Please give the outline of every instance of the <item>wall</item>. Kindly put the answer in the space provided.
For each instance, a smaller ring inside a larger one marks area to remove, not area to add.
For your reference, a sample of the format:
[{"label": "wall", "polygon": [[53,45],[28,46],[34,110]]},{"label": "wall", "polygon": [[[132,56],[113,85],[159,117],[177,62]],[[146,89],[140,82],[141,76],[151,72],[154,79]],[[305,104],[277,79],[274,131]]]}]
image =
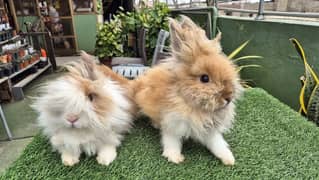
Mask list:
[{"label": "wall", "polygon": [[304,47],[309,64],[313,65],[319,74],[319,38],[318,34],[319,30],[319,23],[301,23],[282,21],[273,22],[269,21],[257,21],[249,19],[236,17],[218,17],[218,26],[223,33],[222,44],[226,54],[233,50],[246,40],[251,40],[247,47],[244,50],[241,55],[259,55],[265,57],[261,60],[255,60],[250,62],[263,66],[260,68],[255,68],[245,69],[242,73],[242,78],[252,80],[254,85],[261,87],[285,103],[297,110],[299,106],[298,98],[301,85],[299,78],[303,73],[304,69],[303,64],[288,38],[294,37],[298,39]]},{"label": "wall", "polygon": [[97,26],[97,15],[93,14],[91,15],[74,15],[74,20],[75,30],[77,38],[78,48],[80,50],[84,50],[90,53],[93,53],[94,51],[96,38]]},{"label": "wall", "polygon": [[26,32],[26,27],[24,23],[27,22],[33,23],[37,21],[39,19],[38,16],[17,16],[17,19],[18,23],[17,21],[20,30],[24,32]]}]

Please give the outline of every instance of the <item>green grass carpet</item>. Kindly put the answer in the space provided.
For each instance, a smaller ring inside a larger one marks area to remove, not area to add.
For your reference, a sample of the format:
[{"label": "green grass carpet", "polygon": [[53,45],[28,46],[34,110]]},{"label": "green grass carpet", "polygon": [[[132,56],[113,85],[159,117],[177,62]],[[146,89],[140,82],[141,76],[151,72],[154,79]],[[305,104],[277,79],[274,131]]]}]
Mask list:
[{"label": "green grass carpet", "polygon": [[168,162],[161,155],[160,139],[159,132],[151,127],[146,119],[137,121],[135,127],[125,140],[119,150],[118,158],[108,167],[98,165],[94,158],[82,157],[80,163],[73,167],[63,167],[58,154],[52,151],[46,139],[39,135],[35,137],[32,143],[28,145],[21,157],[2,175],[0,179],[106,179],[315,179],[319,177],[319,129],[313,124],[307,121],[287,106],[283,104],[260,89],[251,89],[246,91],[243,97],[238,103],[236,122],[232,131],[225,135],[226,139],[230,144],[236,159],[236,164],[232,167],[225,166],[218,160],[205,148],[199,144],[191,141],[185,142],[183,149],[186,160],[183,164],[176,165]]}]

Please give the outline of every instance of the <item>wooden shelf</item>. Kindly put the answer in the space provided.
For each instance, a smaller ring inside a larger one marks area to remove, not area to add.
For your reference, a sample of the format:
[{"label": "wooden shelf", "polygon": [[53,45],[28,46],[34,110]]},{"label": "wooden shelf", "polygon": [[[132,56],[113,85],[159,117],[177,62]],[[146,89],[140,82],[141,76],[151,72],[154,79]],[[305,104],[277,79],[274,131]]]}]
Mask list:
[{"label": "wooden shelf", "polygon": [[27,15],[23,14],[17,15],[19,14],[15,15],[20,17],[25,16],[36,16],[37,18],[37,15],[35,14],[29,14]]},{"label": "wooden shelf", "polygon": [[62,36],[56,35],[51,36],[54,38],[75,38],[75,36],[73,35],[60,35]]},{"label": "wooden shelf", "polygon": [[72,16],[64,16],[56,17],[52,17],[46,16],[46,18],[50,18],[59,19],[72,19]]},{"label": "wooden shelf", "polygon": [[74,12],[74,15],[95,15],[99,13],[92,11],[94,12],[90,11],[92,12]]},{"label": "wooden shelf", "polygon": [[55,48],[56,55],[57,54],[60,56],[68,56],[76,54],[76,50],[73,48],[69,49],[61,48]]}]

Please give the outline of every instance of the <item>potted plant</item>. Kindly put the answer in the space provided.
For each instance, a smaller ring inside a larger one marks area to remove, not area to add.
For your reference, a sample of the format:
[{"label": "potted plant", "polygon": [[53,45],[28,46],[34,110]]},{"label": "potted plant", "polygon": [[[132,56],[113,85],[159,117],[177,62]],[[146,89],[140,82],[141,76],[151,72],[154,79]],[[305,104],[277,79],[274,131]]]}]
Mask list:
[{"label": "potted plant", "polygon": [[146,40],[147,56],[150,60],[153,55],[154,49],[155,49],[159,31],[163,29],[168,31],[168,19],[170,11],[166,3],[155,1],[153,7],[148,7],[143,5],[137,10],[137,14],[135,15],[136,23],[137,28],[143,27],[147,29],[148,29]]},{"label": "potted plant", "polygon": [[122,56],[123,54],[122,39],[122,35],[121,22],[118,18],[118,17],[114,16],[114,19],[104,23],[99,26],[97,36],[95,51],[95,53],[98,57],[101,63],[102,63],[109,66],[111,65],[111,57]]},{"label": "potted plant", "polygon": [[136,43],[136,32],[137,28],[136,17],[137,12],[124,12],[124,10],[121,6],[120,9],[120,10],[116,16],[116,17],[120,19],[122,26],[122,37],[124,44],[123,44],[125,51],[123,52],[125,55],[126,56],[130,55],[130,54],[134,56],[136,52],[132,53],[126,52],[132,50]]}]

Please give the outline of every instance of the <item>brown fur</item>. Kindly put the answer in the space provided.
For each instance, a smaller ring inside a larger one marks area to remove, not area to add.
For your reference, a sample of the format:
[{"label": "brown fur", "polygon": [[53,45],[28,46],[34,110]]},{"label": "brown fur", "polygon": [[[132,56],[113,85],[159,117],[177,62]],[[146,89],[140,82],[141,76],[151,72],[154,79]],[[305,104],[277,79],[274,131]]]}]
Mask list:
[{"label": "brown fur", "polygon": [[74,72],[71,72],[65,76],[70,82],[75,84],[77,85],[79,89],[81,89],[85,96],[89,99],[91,98],[93,107],[95,112],[101,117],[106,116],[106,113],[111,111],[112,109],[113,104],[112,100],[113,99],[108,96],[106,96],[104,92],[101,92],[101,86],[103,86],[102,82],[96,81],[92,81],[88,79],[86,79],[82,77],[77,74],[74,74]]},{"label": "brown fur", "polygon": [[[117,74],[114,72],[108,67],[104,65],[99,65],[94,62],[94,58],[85,52],[83,50],[81,53],[81,59],[82,59],[81,63],[74,63],[69,66],[67,66],[67,69],[74,74],[80,74],[80,75],[89,79],[94,80],[97,78],[103,79],[103,78],[107,77],[119,84],[125,91],[127,93],[123,94],[130,100],[133,105],[130,110],[130,113],[134,115],[134,117],[137,112],[137,107],[134,102],[134,97],[133,99],[134,94],[133,90],[131,87],[131,81],[122,76]],[[102,108],[103,104],[101,104]]]},{"label": "brown fur", "polygon": [[[219,43],[220,37],[220,33],[215,40],[208,40],[204,32],[187,18],[180,24],[174,20],[171,20],[171,37],[173,57],[162,64],[151,69],[144,75],[136,79],[133,86],[135,91],[135,100],[137,104],[146,115],[150,116],[152,121],[155,126],[160,127],[162,113],[168,110],[181,113],[188,117],[192,117],[200,124],[205,123],[205,118],[201,118],[202,116],[213,113],[222,106],[222,102],[226,99],[232,99],[236,90],[234,85],[237,81],[238,77],[234,66],[221,51]],[[210,79],[210,83],[204,83],[200,82],[200,75],[207,74]]]}]

